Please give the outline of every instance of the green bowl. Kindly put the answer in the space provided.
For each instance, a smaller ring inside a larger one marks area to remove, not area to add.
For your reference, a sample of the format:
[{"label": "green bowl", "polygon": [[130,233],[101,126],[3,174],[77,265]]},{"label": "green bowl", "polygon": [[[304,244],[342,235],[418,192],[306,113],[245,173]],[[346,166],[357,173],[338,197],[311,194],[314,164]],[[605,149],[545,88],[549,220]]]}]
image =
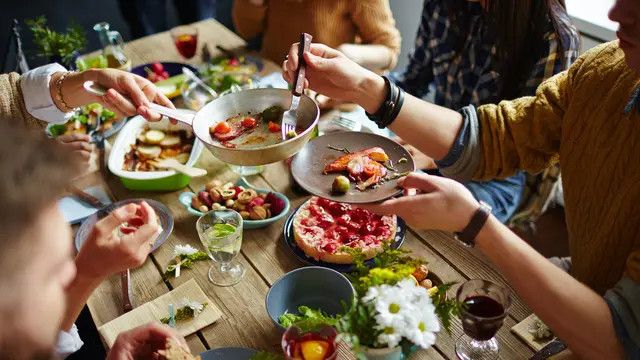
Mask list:
[{"label": "green bowl", "polygon": [[124,187],[130,190],[141,191],[173,191],[185,188],[189,185],[191,179],[189,176],[182,174],[176,174],[171,176],[157,179],[142,180],[120,177],[120,179]]}]

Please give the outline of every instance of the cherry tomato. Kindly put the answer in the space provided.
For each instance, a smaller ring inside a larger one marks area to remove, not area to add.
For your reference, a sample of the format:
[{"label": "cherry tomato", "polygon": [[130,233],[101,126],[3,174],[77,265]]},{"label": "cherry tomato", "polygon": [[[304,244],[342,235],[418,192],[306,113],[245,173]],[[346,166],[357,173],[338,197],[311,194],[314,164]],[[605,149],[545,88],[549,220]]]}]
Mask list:
[{"label": "cherry tomato", "polygon": [[239,63],[238,59],[234,58],[233,58],[229,60],[229,65],[231,66],[235,66],[239,65]]},{"label": "cherry tomato", "polygon": [[151,64],[151,68],[154,73],[157,74],[162,74],[164,70],[164,68],[162,64],[158,62]]},{"label": "cherry tomato", "polygon": [[278,124],[270,121],[268,124],[268,130],[273,133],[281,131],[281,126]]},{"label": "cherry tomato", "polygon": [[214,129],[214,133],[219,134],[226,134],[230,132],[231,131],[231,127],[230,126],[226,121],[222,121],[216,125]]},{"label": "cherry tomato", "polygon": [[247,117],[242,120],[242,126],[246,128],[252,128],[256,127],[257,123],[256,119],[252,117]]}]

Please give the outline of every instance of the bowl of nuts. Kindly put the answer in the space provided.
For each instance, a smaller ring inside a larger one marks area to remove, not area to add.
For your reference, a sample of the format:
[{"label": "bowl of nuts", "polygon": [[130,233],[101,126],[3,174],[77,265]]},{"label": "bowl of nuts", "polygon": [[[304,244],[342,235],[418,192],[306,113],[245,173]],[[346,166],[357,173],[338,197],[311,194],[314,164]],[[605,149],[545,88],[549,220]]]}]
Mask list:
[{"label": "bowl of nuts", "polygon": [[199,217],[212,210],[232,209],[238,212],[243,218],[243,228],[248,229],[256,229],[265,227],[283,218],[290,211],[290,203],[287,197],[280,193],[264,189],[256,189],[241,179],[237,184],[231,183],[222,183],[214,179],[206,184],[204,188],[196,194],[192,192],[184,192],[180,194],[179,200],[189,213]]}]

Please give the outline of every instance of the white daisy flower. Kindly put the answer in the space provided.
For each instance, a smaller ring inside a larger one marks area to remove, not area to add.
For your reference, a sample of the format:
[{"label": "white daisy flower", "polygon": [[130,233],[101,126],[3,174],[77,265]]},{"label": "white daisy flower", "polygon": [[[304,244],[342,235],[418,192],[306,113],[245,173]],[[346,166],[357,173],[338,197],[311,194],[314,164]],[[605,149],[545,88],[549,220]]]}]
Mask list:
[{"label": "white daisy flower", "polygon": [[176,245],[174,249],[174,257],[178,257],[182,255],[183,255],[187,256],[192,255],[199,251],[195,248],[187,244],[188,245]]},{"label": "white daisy flower", "polygon": [[435,313],[435,307],[431,301],[430,297],[426,295],[415,305],[415,311],[412,317],[408,318],[407,325],[403,332],[405,337],[413,343],[423,348],[429,348],[436,342],[436,333],[440,331],[440,323],[436,314]]},{"label": "white daisy flower", "polygon": [[402,339],[402,335],[396,331],[395,327],[386,327],[381,331],[383,331],[377,338],[378,343],[385,345],[390,348],[396,347]]}]

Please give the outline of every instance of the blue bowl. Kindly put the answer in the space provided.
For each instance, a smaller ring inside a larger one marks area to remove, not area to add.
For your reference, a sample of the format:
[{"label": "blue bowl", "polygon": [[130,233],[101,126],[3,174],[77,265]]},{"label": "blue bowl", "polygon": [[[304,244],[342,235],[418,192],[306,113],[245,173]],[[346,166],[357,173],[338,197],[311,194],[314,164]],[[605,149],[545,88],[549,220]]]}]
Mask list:
[{"label": "blue bowl", "polygon": [[279,317],[285,313],[297,313],[300,306],[307,306],[312,309],[320,310],[330,315],[343,314],[345,310],[344,306],[350,306],[355,295],[355,291],[350,281],[342,274],[332,269],[316,266],[310,266],[294,270],[284,275],[273,284],[266,296],[266,310],[275,325],[284,331],[284,328],[278,322]]},{"label": "blue bowl", "polygon": [[[160,62],[163,66],[165,71],[167,71],[170,77],[177,75],[182,74],[182,68],[185,67],[189,68],[192,71],[197,74],[198,70],[191,65],[183,63],[169,62]],[[143,69],[146,67],[151,68],[152,63],[146,63],[148,64],[143,64],[132,68],[130,72],[131,72],[144,78],[148,77],[147,76],[147,72]]]},{"label": "blue bowl", "polygon": [[[243,220],[243,229],[256,229],[263,228],[278,221],[286,216],[290,209],[290,201],[284,194],[266,189],[259,189],[252,186],[245,181],[240,179],[237,184],[246,188],[252,188],[259,194],[263,193],[267,194],[273,192],[274,194],[285,202],[285,207],[280,214],[264,220]],[[204,215],[204,213],[192,208],[191,205],[192,198],[198,195],[191,192],[184,192],[179,195],[179,201],[186,209],[189,213],[198,217]]]}]

